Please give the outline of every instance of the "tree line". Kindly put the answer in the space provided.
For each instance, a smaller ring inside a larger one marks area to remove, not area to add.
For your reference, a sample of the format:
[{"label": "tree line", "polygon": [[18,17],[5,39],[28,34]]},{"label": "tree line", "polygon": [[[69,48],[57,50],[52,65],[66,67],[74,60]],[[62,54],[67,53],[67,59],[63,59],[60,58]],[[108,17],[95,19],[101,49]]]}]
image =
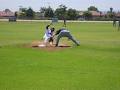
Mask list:
[{"label": "tree line", "polygon": [[16,12],[16,16],[19,18],[24,18],[33,19],[37,17],[37,18],[40,17],[38,18],[50,19],[56,17],[59,19],[65,19],[63,18],[70,20],[76,20],[78,18],[79,14],[79,12],[75,9],[69,8],[68,10],[67,7],[64,5],[59,5],[59,7],[55,10],[53,10],[50,6],[46,8],[47,7],[41,7],[39,11],[40,12],[35,12],[31,7],[27,8],[21,8],[20,7],[19,12]]},{"label": "tree line", "polygon": [[[15,12],[15,16],[20,19],[46,19],[57,18],[61,20],[65,19],[70,20],[76,20],[82,16],[79,15],[79,11],[78,11],[75,9],[66,7],[65,5],[59,5],[59,7],[55,10],[49,6],[50,7],[41,7],[39,11],[40,12],[35,12],[31,7],[27,8],[22,8],[24,7],[19,8],[19,11],[17,12]],[[95,7],[95,6],[92,6],[88,7],[88,10],[83,12],[82,18],[86,19],[87,20],[91,20],[92,18],[92,13],[89,11],[94,11],[102,13],[102,12],[99,11],[98,8]],[[114,11],[113,13],[113,8],[110,8],[110,11],[107,12],[107,16],[104,16],[104,18],[108,18],[112,19],[115,15]]]}]

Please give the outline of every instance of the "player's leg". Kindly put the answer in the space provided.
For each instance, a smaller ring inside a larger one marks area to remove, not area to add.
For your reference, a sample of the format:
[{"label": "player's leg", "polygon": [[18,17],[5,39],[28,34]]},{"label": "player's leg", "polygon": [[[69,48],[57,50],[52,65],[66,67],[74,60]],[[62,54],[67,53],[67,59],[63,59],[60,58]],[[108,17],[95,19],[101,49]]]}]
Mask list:
[{"label": "player's leg", "polygon": [[51,38],[47,38],[47,36],[44,40],[45,47],[46,46],[48,46],[49,40]]},{"label": "player's leg", "polygon": [[75,39],[68,31],[67,36],[69,39],[70,39],[78,46],[81,44],[76,40]]},{"label": "player's leg", "polygon": [[56,42],[56,48],[58,46],[60,38],[63,36],[61,32],[57,37]]},{"label": "player's leg", "polygon": [[50,37],[49,41],[50,45],[53,45],[53,40],[54,42],[53,37]]}]

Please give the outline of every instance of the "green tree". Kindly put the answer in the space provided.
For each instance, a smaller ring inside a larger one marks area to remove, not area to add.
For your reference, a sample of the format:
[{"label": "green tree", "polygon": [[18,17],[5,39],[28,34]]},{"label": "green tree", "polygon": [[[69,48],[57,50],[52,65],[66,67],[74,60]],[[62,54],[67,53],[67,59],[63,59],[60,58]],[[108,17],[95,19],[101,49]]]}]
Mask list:
[{"label": "green tree", "polygon": [[115,13],[113,12],[113,8],[111,6],[110,11],[107,12],[108,17],[111,18],[115,17]]},{"label": "green tree", "polygon": [[72,9],[68,9],[67,14],[67,15],[68,18],[66,19],[73,20],[77,19],[78,15],[77,11],[76,10],[71,8]]},{"label": "green tree", "polygon": [[54,16],[54,12],[52,8],[49,6],[49,7],[45,9],[45,17],[53,18],[52,17]]},{"label": "green tree", "polygon": [[26,13],[27,9],[28,8],[20,8],[19,11],[22,12]]},{"label": "green tree", "polygon": [[30,19],[33,19],[35,14],[35,13],[32,8],[28,8],[26,12],[26,16]]},{"label": "green tree", "polygon": [[45,13],[46,9],[45,7],[41,7],[40,10],[40,14],[41,12],[42,17],[45,17]]},{"label": "green tree", "polygon": [[92,15],[89,11],[85,11],[83,14],[86,20],[88,20],[92,18]]},{"label": "green tree", "polygon": [[54,10],[49,6],[48,8],[44,7],[41,7],[40,9],[40,13],[41,13],[43,17],[47,17],[50,18],[54,16]]},{"label": "green tree", "polygon": [[59,5],[59,8],[56,9],[55,14],[59,19],[61,19],[66,18],[67,12],[67,7],[64,5]]},{"label": "green tree", "polygon": [[111,18],[115,17],[115,13],[114,12],[110,13],[112,12],[108,12],[108,17]]},{"label": "green tree", "polygon": [[27,8],[20,7],[19,9],[19,13],[18,17],[21,18],[25,18],[26,16],[26,14]]},{"label": "green tree", "polygon": [[46,11],[46,7],[41,7],[40,9],[40,13],[44,13]]},{"label": "green tree", "polygon": [[88,11],[98,11],[98,9],[94,6],[90,6],[88,9]]}]

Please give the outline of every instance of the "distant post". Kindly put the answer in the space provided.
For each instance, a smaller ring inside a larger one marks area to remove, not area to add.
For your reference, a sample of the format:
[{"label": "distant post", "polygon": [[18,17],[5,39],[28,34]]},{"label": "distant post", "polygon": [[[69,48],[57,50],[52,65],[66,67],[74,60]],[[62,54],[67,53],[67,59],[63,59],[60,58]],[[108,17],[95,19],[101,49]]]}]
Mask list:
[{"label": "distant post", "polygon": [[118,32],[120,29],[120,19],[118,22]]},{"label": "distant post", "polygon": [[63,26],[66,27],[66,19],[67,18],[63,17]]},{"label": "distant post", "polygon": [[116,27],[116,21],[117,21],[115,17],[113,19],[113,27]]}]

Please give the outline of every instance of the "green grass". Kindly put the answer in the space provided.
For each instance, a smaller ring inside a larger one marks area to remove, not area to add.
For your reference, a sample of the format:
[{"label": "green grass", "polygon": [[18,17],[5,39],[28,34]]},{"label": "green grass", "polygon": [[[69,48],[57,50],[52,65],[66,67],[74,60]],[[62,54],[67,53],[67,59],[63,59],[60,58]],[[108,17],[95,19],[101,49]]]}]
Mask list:
[{"label": "green grass", "polygon": [[[113,28],[111,23],[68,23],[68,28],[76,39],[80,40],[81,44],[79,47],[66,48],[66,49],[52,51],[48,51],[41,49],[36,49],[32,48],[24,47],[24,45],[28,45],[32,43],[33,41],[37,40],[41,40],[42,36],[44,35],[44,31],[45,25],[49,24],[48,23],[42,22],[18,22],[14,23],[4,22],[0,22],[0,90],[120,90],[120,32],[117,32],[117,28]],[[61,27],[63,23],[57,23],[59,24],[55,24],[55,25],[57,29]],[[71,45],[73,45],[73,43],[69,41],[65,40]]]}]

